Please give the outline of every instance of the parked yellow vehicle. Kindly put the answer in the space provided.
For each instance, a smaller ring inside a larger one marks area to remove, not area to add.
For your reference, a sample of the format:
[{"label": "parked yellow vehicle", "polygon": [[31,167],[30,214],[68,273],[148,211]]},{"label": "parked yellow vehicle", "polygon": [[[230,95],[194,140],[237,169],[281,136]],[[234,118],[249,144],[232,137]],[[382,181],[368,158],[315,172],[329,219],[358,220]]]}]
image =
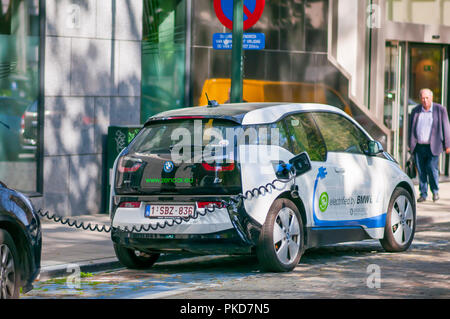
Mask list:
[{"label": "parked yellow vehicle", "polygon": [[[246,102],[274,102],[319,103],[332,105],[344,110],[347,114],[352,115],[350,106],[336,90],[322,83],[318,83],[275,81],[271,81],[243,79],[243,100]],[[206,93],[211,100],[216,100],[219,104],[223,104],[229,102],[231,84],[231,80],[226,78],[212,78],[205,81],[199,101],[199,105],[203,106],[208,104]]]}]

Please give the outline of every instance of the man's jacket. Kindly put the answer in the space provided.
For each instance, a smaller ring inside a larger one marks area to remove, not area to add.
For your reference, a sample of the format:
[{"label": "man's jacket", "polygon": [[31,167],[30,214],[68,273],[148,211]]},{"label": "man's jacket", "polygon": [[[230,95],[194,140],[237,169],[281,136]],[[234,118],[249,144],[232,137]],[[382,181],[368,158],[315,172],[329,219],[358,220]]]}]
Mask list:
[{"label": "man's jacket", "polygon": [[[430,145],[431,151],[434,156],[440,155],[446,148],[450,148],[450,125],[446,108],[439,104],[433,102],[433,120],[431,134]],[[408,138],[411,155],[413,153],[418,141],[417,136],[417,124],[419,115],[422,111],[422,105],[418,104],[412,111],[410,117],[409,132]]]}]

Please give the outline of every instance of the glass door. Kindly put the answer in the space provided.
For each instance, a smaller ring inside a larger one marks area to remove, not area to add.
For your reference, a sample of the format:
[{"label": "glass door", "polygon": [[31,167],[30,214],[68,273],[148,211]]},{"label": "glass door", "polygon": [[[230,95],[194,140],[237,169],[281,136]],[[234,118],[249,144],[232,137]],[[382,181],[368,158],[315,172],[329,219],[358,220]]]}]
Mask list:
[{"label": "glass door", "polygon": [[[448,46],[417,43],[409,43],[394,41],[386,41],[385,80],[384,117],[384,123],[391,131],[391,137],[389,147],[389,151],[403,168],[408,156],[408,128],[410,115],[414,107],[420,103],[419,93],[422,88],[430,88],[433,92],[434,102],[446,106],[450,105],[450,98],[447,92],[450,87],[448,79]],[[441,174],[449,175],[449,157],[442,154],[440,158],[439,166]]]},{"label": "glass door", "polygon": [[384,123],[391,131],[390,147],[389,151],[400,164],[403,168],[404,160],[404,121],[404,97],[405,93],[404,86],[404,60],[405,44],[394,41],[386,41],[385,80],[384,116]]},{"label": "glass door", "polygon": [[[422,88],[430,88],[433,92],[433,102],[443,104],[443,101],[447,101],[447,95],[445,87],[447,82],[446,80],[447,76],[446,64],[447,48],[442,45],[416,44],[411,44],[410,49],[410,77],[408,111],[409,115],[416,104],[420,104],[419,93]],[[441,174],[448,174],[448,168],[446,168],[446,159],[444,154],[441,154],[439,165],[439,167]]]},{"label": "glass door", "polygon": [[409,92],[410,98],[416,104],[420,104],[419,93],[422,88],[430,88],[433,92],[433,101],[437,103],[441,104],[443,90],[442,85],[443,69],[442,71],[443,59],[443,47],[439,45],[416,44],[412,44],[410,48],[410,59],[411,63],[410,72],[410,88]]}]

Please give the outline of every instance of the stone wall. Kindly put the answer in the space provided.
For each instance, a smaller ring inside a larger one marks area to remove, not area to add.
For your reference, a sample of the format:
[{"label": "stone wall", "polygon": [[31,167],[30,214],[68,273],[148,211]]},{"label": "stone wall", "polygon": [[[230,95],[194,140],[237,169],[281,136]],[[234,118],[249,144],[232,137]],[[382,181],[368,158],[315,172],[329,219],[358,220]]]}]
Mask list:
[{"label": "stone wall", "polygon": [[130,0],[46,0],[45,71],[45,93],[43,187],[43,197],[33,199],[37,208],[43,208],[59,215],[68,216],[102,213],[102,190],[106,183],[106,173],[104,167],[106,159],[106,136],[109,125],[135,125],[140,123],[141,44],[142,34],[142,1]]}]

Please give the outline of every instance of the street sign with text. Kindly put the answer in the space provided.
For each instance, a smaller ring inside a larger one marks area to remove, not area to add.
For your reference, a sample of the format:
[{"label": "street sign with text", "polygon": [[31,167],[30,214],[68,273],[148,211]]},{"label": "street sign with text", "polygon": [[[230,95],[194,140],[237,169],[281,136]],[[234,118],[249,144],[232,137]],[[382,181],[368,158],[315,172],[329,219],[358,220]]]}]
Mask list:
[{"label": "street sign with text", "polygon": [[[262,33],[243,33],[243,50],[261,50],[265,48],[265,35]],[[232,50],[232,33],[215,33],[213,36],[213,48],[217,50]]]}]

